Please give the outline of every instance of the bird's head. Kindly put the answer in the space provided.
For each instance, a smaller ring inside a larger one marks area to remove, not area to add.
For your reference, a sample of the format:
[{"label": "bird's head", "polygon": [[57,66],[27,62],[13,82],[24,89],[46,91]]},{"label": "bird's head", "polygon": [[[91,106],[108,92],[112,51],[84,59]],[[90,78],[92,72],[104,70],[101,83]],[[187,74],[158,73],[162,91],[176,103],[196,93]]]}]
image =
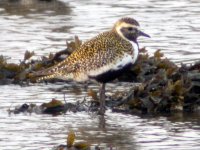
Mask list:
[{"label": "bird's head", "polygon": [[149,35],[145,33],[140,30],[140,26],[138,22],[135,19],[127,17],[125,18],[123,18],[116,22],[115,26],[114,24],[114,29],[120,37],[121,36],[123,39],[137,43],[137,39],[139,36],[150,37]]}]

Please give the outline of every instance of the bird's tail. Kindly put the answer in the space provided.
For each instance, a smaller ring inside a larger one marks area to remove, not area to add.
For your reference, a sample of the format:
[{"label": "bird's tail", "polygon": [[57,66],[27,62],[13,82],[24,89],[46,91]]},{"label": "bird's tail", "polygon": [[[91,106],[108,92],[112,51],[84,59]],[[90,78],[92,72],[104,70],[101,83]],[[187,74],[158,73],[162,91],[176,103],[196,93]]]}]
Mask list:
[{"label": "bird's tail", "polygon": [[[32,77],[36,79],[36,82],[40,82],[45,80],[56,79],[54,78],[62,79],[66,79],[64,80],[68,79],[70,74],[73,70],[68,68],[68,65],[65,64],[67,64],[66,61],[63,61],[53,66],[43,70],[32,73],[31,74]],[[65,72],[62,71],[65,70]]]},{"label": "bird's tail", "polygon": [[31,73],[29,74],[29,78],[33,79],[37,82],[40,82],[45,80],[49,80],[55,78],[57,77],[55,76],[57,76],[55,72],[56,68],[55,67],[51,67],[46,69],[45,69]]},{"label": "bird's tail", "polygon": [[56,78],[56,74],[51,74],[53,75],[49,75],[41,76],[37,78],[36,77],[36,82],[40,82],[52,79]]}]

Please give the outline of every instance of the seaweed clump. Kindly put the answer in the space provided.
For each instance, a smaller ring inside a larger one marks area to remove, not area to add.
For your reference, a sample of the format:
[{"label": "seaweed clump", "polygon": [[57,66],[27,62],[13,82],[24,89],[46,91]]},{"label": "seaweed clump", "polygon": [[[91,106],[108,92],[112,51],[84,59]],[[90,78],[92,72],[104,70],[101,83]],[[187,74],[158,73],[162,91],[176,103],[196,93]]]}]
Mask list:
[{"label": "seaweed clump", "polygon": [[76,136],[74,132],[72,131],[71,130],[68,134],[66,142],[66,145],[63,144],[58,146],[53,149],[54,150],[72,150],[70,149],[77,150],[90,150],[90,144],[86,142],[76,142],[75,144],[75,140]]},{"label": "seaweed clump", "polygon": [[153,56],[150,57],[146,52],[145,49],[142,49],[143,54],[141,54],[138,61],[136,65],[132,66],[131,70],[126,73],[121,77],[117,80],[124,81],[131,81],[140,82],[141,84],[132,89],[127,93],[127,97],[122,97],[120,102],[114,108],[114,110],[122,110],[126,112],[132,112],[139,111],[143,113],[157,113],[177,111],[194,111],[199,109],[200,99],[200,86],[199,82],[200,72],[200,63],[188,66],[182,65],[179,67],[168,59],[164,58],[164,54],[159,51],[161,50],[156,51]]},{"label": "seaweed clump", "polygon": [[17,64],[11,63],[7,63],[7,59],[3,56],[1,54],[0,59],[0,80],[2,84],[6,84],[11,83],[11,79],[12,79],[23,70],[23,67]]},{"label": "seaweed clump", "polygon": [[37,105],[33,103],[27,104],[29,103],[25,103],[21,105],[17,106],[16,106],[12,109],[8,109],[8,113],[11,114],[28,113],[45,114],[58,115],[65,114],[67,112],[74,112],[88,111],[90,107],[90,106],[87,101],[83,100],[84,101],[77,101],[77,103],[69,103],[65,102],[64,104],[61,100],[53,99],[47,103],[42,103],[41,105]]}]

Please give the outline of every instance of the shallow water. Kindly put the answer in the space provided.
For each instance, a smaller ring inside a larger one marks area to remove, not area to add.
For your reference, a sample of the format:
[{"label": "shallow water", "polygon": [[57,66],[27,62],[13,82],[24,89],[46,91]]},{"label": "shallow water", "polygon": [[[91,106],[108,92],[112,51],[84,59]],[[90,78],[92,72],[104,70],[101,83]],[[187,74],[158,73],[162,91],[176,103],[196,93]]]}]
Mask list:
[{"label": "shallow water", "polygon": [[143,30],[152,36],[151,40],[142,38],[140,41],[140,47],[146,46],[150,53],[158,49],[162,49],[166,56],[178,63],[181,61],[187,63],[200,58],[200,46],[199,42],[200,36],[200,8],[200,2],[193,0],[185,0],[179,1],[169,0],[165,1],[147,0],[129,1],[131,0],[119,1],[110,0],[112,1],[103,0],[98,2],[94,0],[80,1],[61,0],[63,1],[52,0],[52,2],[44,2],[33,3],[38,1],[36,0],[9,0],[11,1],[16,1],[8,4],[6,0],[0,2],[0,34],[0,53],[8,56],[17,61],[24,58],[22,57],[26,49],[36,51],[38,55],[43,55],[51,52],[55,52],[65,47],[65,40],[71,40],[74,35],[78,35],[82,40],[86,40],[100,32],[104,31],[112,27],[115,21],[119,19],[120,17],[129,16],[136,18],[140,23]]},{"label": "shallow water", "polygon": [[[200,2],[196,0],[189,0],[175,1],[169,0],[165,1],[147,0],[130,1],[130,0],[117,1],[111,0],[112,1],[103,0],[98,2],[94,0],[82,1],[63,0],[47,2],[34,0],[5,0],[0,2],[0,53],[11,58],[9,61],[16,62],[23,58],[23,55],[26,50],[35,51],[38,56],[44,55],[64,49],[66,40],[72,40],[74,35],[78,35],[83,41],[95,35],[112,27],[113,23],[122,16],[131,16],[137,19],[140,23],[143,30],[151,35],[152,39],[140,39],[140,47],[146,46],[149,52],[152,53],[157,49],[162,49],[166,56],[177,63],[190,63],[199,59],[200,55]],[[34,103],[39,104],[44,102],[48,102],[52,98],[63,99],[63,94],[51,89],[64,86],[61,84],[51,85],[38,84],[26,87],[21,87],[17,85],[6,85],[0,87],[0,150],[6,150],[21,149],[25,150],[46,149],[50,149],[54,146],[65,143],[66,135],[69,130],[74,130],[77,135],[77,141],[84,140],[88,141],[94,145],[100,144],[101,147],[111,147],[118,150],[153,149],[200,149],[200,130],[199,114],[178,114],[171,116],[135,116],[113,113],[108,110],[104,119],[88,113],[68,113],[64,115],[53,117],[49,115],[23,114],[9,116],[7,110],[11,107],[25,103]],[[82,100],[88,91],[80,85],[76,85],[77,87],[67,84],[66,93],[67,100],[73,102],[77,100]],[[126,86],[123,84],[115,85],[109,84],[108,89],[108,94],[114,90],[124,90]],[[98,89],[96,85],[91,85],[90,88]]]},{"label": "shallow water", "polygon": [[[77,137],[77,141],[87,141],[92,144],[93,147],[98,144],[105,150],[112,146],[114,150],[155,149],[165,149],[169,148],[178,149],[200,149],[200,123],[199,118],[200,114],[187,114],[177,113],[176,115],[168,116],[141,116],[125,115],[118,113],[114,113],[109,110],[106,113],[105,118],[101,118],[93,114],[88,114],[87,112],[73,113],[68,113],[64,115],[56,116],[47,115],[27,114],[8,115],[7,109],[23,103],[34,103],[38,104],[49,101],[51,98],[55,98],[63,100],[63,93],[54,92],[58,89],[64,86],[61,84],[49,84],[45,86],[37,85],[25,87],[5,85],[6,86],[1,86],[1,98],[0,113],[1,111],[0,120],[1,124],[0,125],[0,146],[2,150],[6,150],[21,149],[25,150],[46,149],[50,149],[59,144],[65,144],[67,133],[71,130],[75,131]],[[66,84],[63,92],[67,94],[67,102],[74,102],[74,100],[82,100],[85,96],[88,100],[87,93],[87,89],[80,85],[76,85]],[[122,83],[117,86],[110,83],[107,88],[109,94],[113,91],[123,91],[126,83]],[[91,85],[87,88],[91,88],[97,90],[96,86]],[[15,94],[8,93],[8,88],[10,92],[15,90]]]}]

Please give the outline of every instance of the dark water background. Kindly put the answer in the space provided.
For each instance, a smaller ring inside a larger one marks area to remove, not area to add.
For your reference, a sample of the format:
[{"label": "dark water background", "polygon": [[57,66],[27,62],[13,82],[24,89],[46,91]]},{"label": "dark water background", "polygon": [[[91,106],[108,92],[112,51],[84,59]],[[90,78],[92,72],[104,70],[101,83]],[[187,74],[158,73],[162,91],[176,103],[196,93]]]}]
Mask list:
[{"label": "dark water background", "polygon": [[[36,58],[42,55],[46,55],[50,52],[55,52],[64,49],[66,40],[72,40],[74,35],[78,35],[83,41],[95,35],[112,27],[115,21],[122,17],[127,16],[133,17],[139,21],[143,30],[151,35],[152,39],[139,39],[140,47],[146,46],[151,55],[156,49],[162,49],[166,56],[177,63],[191,63],[200,58],[200,1],[196,0],[168,0],[164,1],[160,0],[118,0],[103,0],[99,1],[93,0],[78,1],[68,0],[50,0],[48,2],[37,0],[0,0],[0,53],[8,57],[10,62],[19,62],[26,50],[35,51],[37,55]],[[186,114],[178,113],[172,116],[135,116],[113,113],[108,110],[106,114],[105,120],[94,115],[86,113],[68,113],[64,115],[53,117],[49,115],[24,114],[8,116],[7,109],[23,103],[30,102],[38,104],[49,101],[54,97],[58,99],[63,99],[63,93],[59,93],[52,89],[60,88],[65,85],[59,84],[50,85],[39,84],[34,86],[22,87],[15,85],[5,85],[0,87],[0,150],[22,150],[51,149],[53,146],[65,143],[66,135],[69,130],[74,130],[77,135],[77,141],[84,140],[88,141],[94,145],[99,145],[106,150],[112,146],[114,150],[155,149],[200,149],[200,114]],[[67,84],[65,92],[68,101],[73,102],[83,99],[87,92],[81,85],[72,86]],[[115,90],[123,90],[128,86],[120,82],[117,86],[112,84],[108,85],[108,95]],[[97,89],[98,85],[92,85],[88,88]]]}]

